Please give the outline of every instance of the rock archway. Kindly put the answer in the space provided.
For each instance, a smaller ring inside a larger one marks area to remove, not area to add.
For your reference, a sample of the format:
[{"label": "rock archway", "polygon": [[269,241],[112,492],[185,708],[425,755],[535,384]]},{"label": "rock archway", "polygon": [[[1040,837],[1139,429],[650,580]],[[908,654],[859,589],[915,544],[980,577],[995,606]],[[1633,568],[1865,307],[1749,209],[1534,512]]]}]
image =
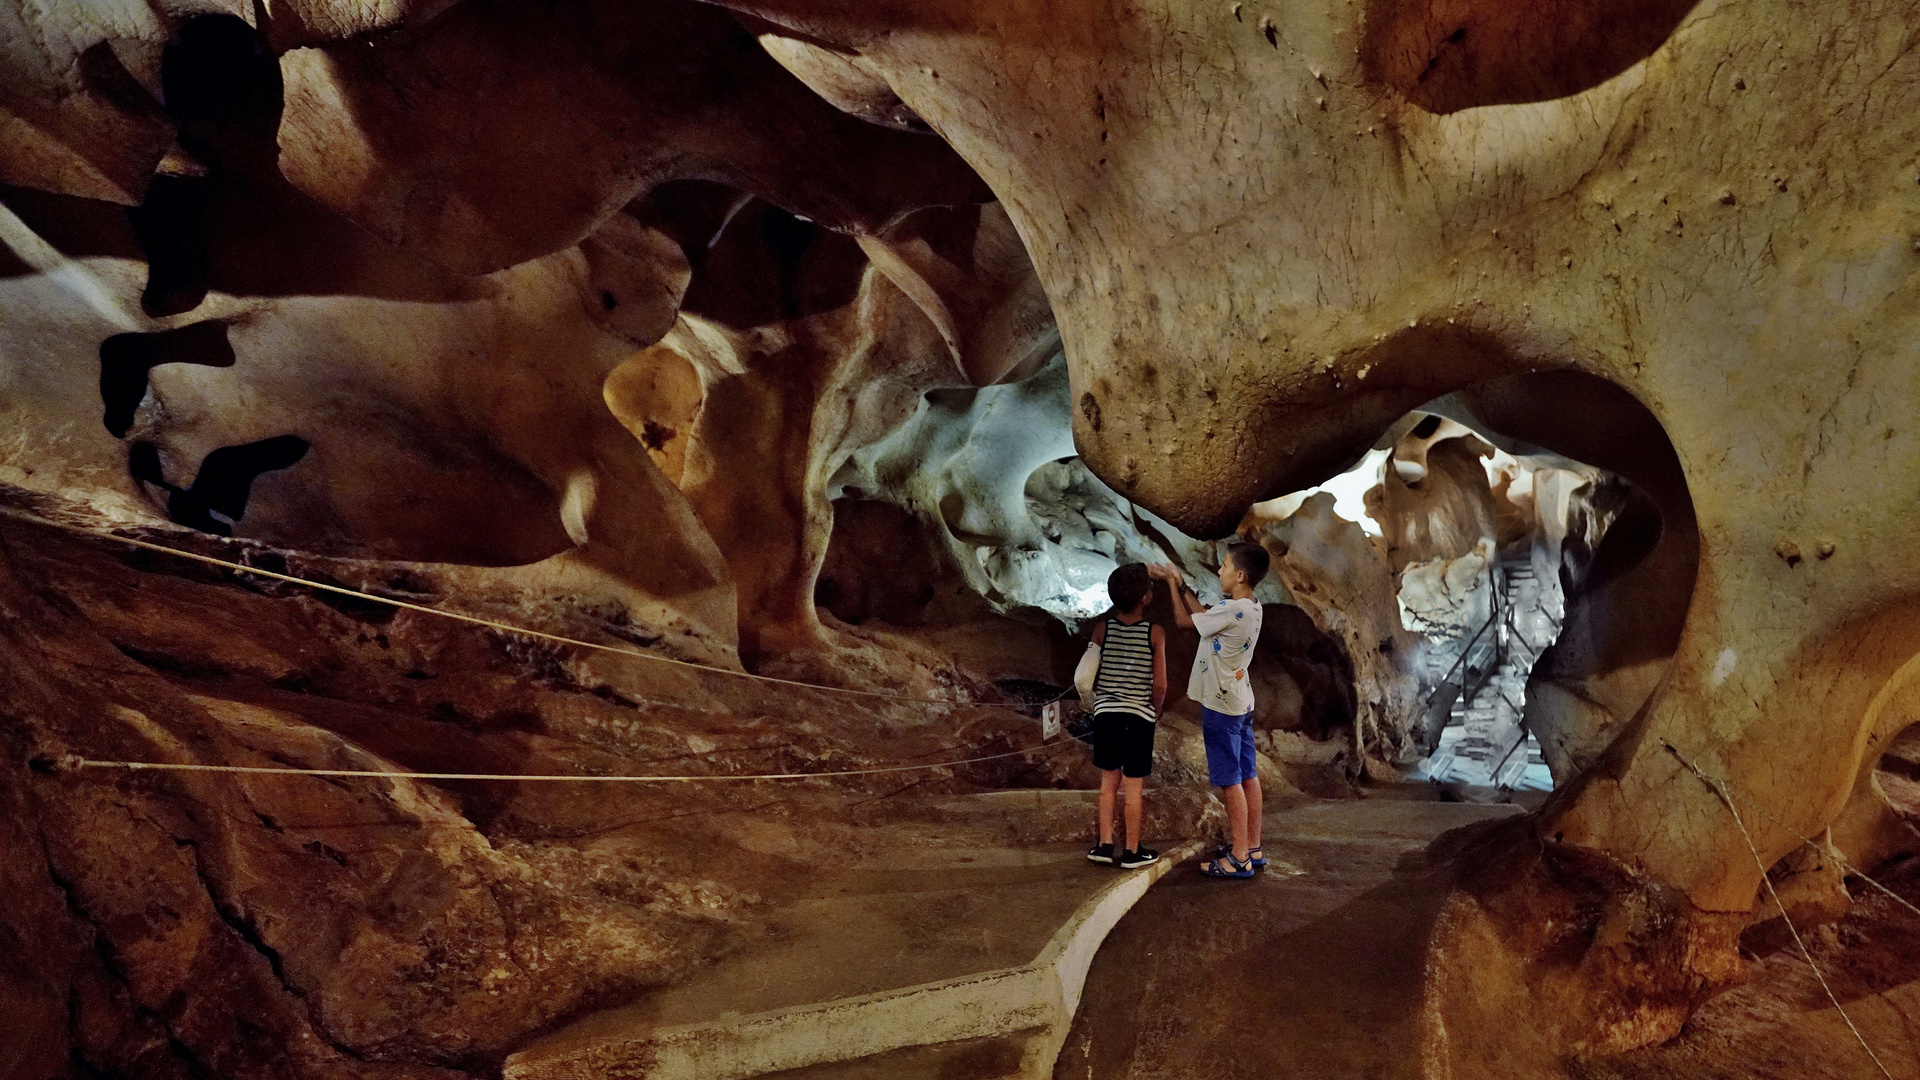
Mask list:
[{"label": "rock archway", "polygon": [[[1740,971],[1735,950],[1770,868],[1809,911],[1844,907],[1836,864],[1804,855],[1802,835],[1862,863],[1900,853],[1904,826],[1877,764],[1909,725],[1920,579],[1903,476],[1920,461],[1915,425],[1920,49],[1898,4],[1603,0],[1555,5],[1486,3],[1234,4],[736,0],[247,4],[172,0],[144,6],[16,5],[0,21],[0,148],[5,479],[121,524],[175,522],[338,557],[423,563],[607,613],[600,627],[723,665],[777,665],[859,682],[899,676],[817,615],[834,505],[929,401],[971,410],[982,387],[1064,375],[1074,455],[1052,448],[993,497],[1023,512],[1029,484],[1074,511],[1020,536],[984,501],[931,499],[945,537],[1008,560],[976,575],[997,588],[1071,532],[1125,503],[1131,535],[1167,553],[1235,530],[1253,508],[1339,473],[1417,407],[1605,469],[1630,483],[1526,706],[1563,786],[1540,815],[1458,851],[1459,876],[1428,947],[1447,976],[1422,990],[1438,1070],[1472,1071],[1517,1053],[1499,1020],[1524,999],[1563,1018],[1526,1051],[1554,1060],[1659,1042]],[[1355,627],[1344,644],[1359,682],[1391,690],[1354,702],[1356,734],[1410,704],[1386,623]],[[94,661],[121,662],[33,589],[30,559],[8,579],[9,612]],[[1416,526],[1355,575],[1465,557],[1459,537]],[[1311,498],[1283,543],[1299,557],[1345,558],[1330,509]],[[1755,865],[1738,824],[1689,762],[1761,806]],[[14,684],[26,701],[101,690],[79,676]],[[919,686],[965,683],[920,653],[905,676]],[[1422,504],[1388,483],[1382,513],[1419,519]],[[1404,463],[1439,476],[1463,464],[1438,451]]]},{"label": "rock archway", "polygon": [[[1909,510],[1883,500],[1865,478],[1913,456],[1914,431],[1871,419],[1911,393],[1912,237],[1920,202],[1912,155],[1909,71],[1917,61],[1895,12],[1870,4],[1823,8],[1817,18],[1861,47],[1844,59],[1774,30],[1802,16],[1763,6],[1636,9],[1629,22],[1657,31],[1609,67],[1652,49],[1618,76],[1552,101],[1432,113],[1483,98],[1423,103],[1364,63],[1371,5],[1277,10],[1128,5],[1107,15],[1009,3],[904,11],[868,4],[825,15],[802,4],[744,0],[735,6],[858,56],[1002,194],[1050,293],[1074,374],[1077,438],[1090,465],[1124,493],[1201,536],[1229,529],[1249,502],[1314,482],[1349,461],[1405,410],[1452,390],[1560,364],[1605,379],[1645,404],[1669,436],[1699,524],[1700,566],[1673,662],[1634,732],[1547,814],[1542,836],[1677,891],[1679,919],[1647,934],[1691,960],[1653,963],[1661,1008],[1601,1006],[1610,960],[1575,977],[1599,979],[1563,1047],[1625,1046],[1672,1032],[1698,995],[1731,975],[1730,927],[1752,912],[1760,877],[1726,808],[1665,749],[1673,743],[1804,835],[1834,822],[1862,770],[1869,707],[1911,654],[1901,632],[1913,561],[1893,543]],[[1487,53],[1530,62],[1561,54],[1543,24],[1525,48]],[[1766,863],[1799,846],[1784,829],[1761,830]],[[1648,688],[1628,675],[1623,700]]]}]

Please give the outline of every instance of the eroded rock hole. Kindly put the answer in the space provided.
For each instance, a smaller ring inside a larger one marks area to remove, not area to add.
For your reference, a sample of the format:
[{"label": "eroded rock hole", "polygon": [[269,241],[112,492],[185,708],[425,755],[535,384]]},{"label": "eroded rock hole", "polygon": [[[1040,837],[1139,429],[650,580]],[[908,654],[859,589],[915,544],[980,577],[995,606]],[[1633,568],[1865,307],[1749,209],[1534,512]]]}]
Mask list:
[{"label": "eroded rock hole", "polygon": [[644,445],[651,451],[660,452],[678,433],[673,429],[660,424],[648,418],[643,423],[641,438]]},{"label": "eroded rock hole", "polygon": [[108,338],[100,346],[100,393],[104,409],[104,426],[117,438],[124,437],[133,426],[134,416],[147,392],[149,375],[153,367],[169,363],[186,363],[215,367],[231,367],[236,359],[227,335],[227,324],[209,320],[168,332],[118,334]]},{"label": "eroded rock hole", "polygon": [[135,478],[168,491],[168,514],[172,522],[212,534],[228,537],[245,512],[253,483],[264,473],[290,467],[302,459],[310,448],[306,440],[294,435],[281,435],[245,444],[221,447],[205,456],[190,486],[183,488],[167,481],[158,445],[148,442],[135,443],[130,453],[129,468]]},{"label": "eroded rock hole", "polygon": [[209,247],[212,225],[208,213],[212,198],[211,186],[201,177],[156,176],[140,206],[128,209],[128,219],[148,262],[148,277],[141,300],[143,310],[151,317],[160,318],[192,310],[205,299],[210,273]]},{"label": "eroded rock hole", "polygon": [[[868,261],[855,240],[758,199],[728,203],[715,198],[711,188],[700,188],[678,195],[647,216],[660,217],[675,207],[684,217],[675,227],[662,229],[680,240],[694,270],[681,307],[683,311],[741,329],[797,319],[842,307],[853,299]],[[697,239],[710,223],[716,232],[703,244]]]},{"label": "eroded rock hole", "polygon": [[185,126],[255,124],[277,120],[281,109],[282,81],[277,59],[258,32],[237,17],[229,15],[204,15],[185,21],[162,55],[162,81],[165,105],[169,114]]},{"label": "eroded rock hole", "polygon": [[628,207],[628,212],[642,223],[665,233],[680,245],[692,267],[697,271],[704,265],[710,251],[731,219],[752,201],[752,197],[732,187],[709,181],[688,179],[671,181],[660,185]]},{"label": "eroded rock hole", "polygon": [[162,317],[192,310],[205,299],[211,271],[209,249],[217,223],[210,217],[215,178],[207,170],[219,170],[236,137],[270,146],[282,105],[282,86],[278,63],[255,29],[231,15],[208,15],[187,20],[162,54],[162,83],[166,112],[178,127],[180,145],[191,158],[180,171],[155,176],[140,206],[128,210],[128,219],[147,257],[149,274],[141,305],[149,316]]},{"label": "eroded rock hole", "polygon": [[1447,113],[1480,106],[1550,100],[1589,90],[1644,59],[1666,41],[1697,0],[1520,0],[1372,0],[1362,54],[1370,75],[1398,89],[1413,103],[1432,112]]},{"label": "eroded rock hole", "polygon": [[[1518,575],[1523,588],[1547,599],[1541,610],[1559,624],[1554,637],[1538,649],[1525,685],[1524,718],[1556,783],[1564,784],[1598,760],[1628,728],[1671,664],[1686,617],[1700,556],[1699,534],[1684,472],[1661,424],[1633,395],[1604,380],[1575,372],[1545,372],[1503,378],[1429,403],[1426,409],[1465,421],[1504,452],[1571,463],[1535,482],[1531,495],[1535,506],[1554,506],[1562,526],[1541,538],[1530,558],[1532,581]],[[1526,491],[1517,477],[1506,488],[1509,498]],[[1587,486],[1567,483],[1581,473],[1595,477]],[[1522,640],[1532,646],[1541,640],[1520,627]]]}]

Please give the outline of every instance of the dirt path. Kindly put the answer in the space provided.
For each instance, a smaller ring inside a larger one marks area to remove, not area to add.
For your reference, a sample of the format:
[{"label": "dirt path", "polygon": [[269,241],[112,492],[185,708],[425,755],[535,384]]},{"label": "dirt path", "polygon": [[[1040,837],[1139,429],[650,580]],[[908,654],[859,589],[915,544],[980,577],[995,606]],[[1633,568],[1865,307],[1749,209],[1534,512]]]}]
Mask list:
[{"label": "dirt path", "polygon": [[1298,804],[1267,815],[1266,839],[1272,867],[1254,882],[1208,880],[1184,866],[1158,885],[1117,925],[1091,968],[1082,1005],[1054,1072],[1055,1080],[1224,1080],[1228,1078],[1283,1077],[1289,1080],[1382,1080],[1412,1076],[1419,1056],[1412,1042],[1421,940],[1440,893],[1424,874],[1420,850],[1445,830],[1521,811],[1513,806],[1484,806],[1392,798]]}]

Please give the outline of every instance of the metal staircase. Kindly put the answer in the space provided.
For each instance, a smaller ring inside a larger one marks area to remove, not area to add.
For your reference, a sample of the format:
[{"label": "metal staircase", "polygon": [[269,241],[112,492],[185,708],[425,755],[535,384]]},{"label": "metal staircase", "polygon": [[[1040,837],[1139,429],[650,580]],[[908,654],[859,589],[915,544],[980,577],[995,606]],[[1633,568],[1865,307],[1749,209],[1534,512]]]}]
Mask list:
[{"label": "metal staircase", "polygon": [[1537,579],[1528,553],[1524,550],[1502,558],[1497,566],[1492,610],[1452,666],[1440,676],[1428,697],[1423,722],[1424,744],[1434,749],[1420,771],[1437,783],[1454,782],[1508,790],[1552,787],[1538,744],[1525,726],[1523,705],[1526,679],[1541,652],[1557,635],[1559,627],[1542,612]]}]

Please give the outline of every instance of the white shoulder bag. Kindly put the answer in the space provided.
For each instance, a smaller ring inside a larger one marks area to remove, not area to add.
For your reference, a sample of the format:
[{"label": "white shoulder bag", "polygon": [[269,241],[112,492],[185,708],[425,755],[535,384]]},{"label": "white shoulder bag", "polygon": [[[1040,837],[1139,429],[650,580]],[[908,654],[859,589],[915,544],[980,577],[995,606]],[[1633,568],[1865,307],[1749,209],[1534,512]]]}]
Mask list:
[{"label": "white shoulder bag", "polygon": [[1091,713],[1094,706],[1094,688],[1098,675],[1101,659],[1101,645],[1096,641],[1090,641],[1086,651],[1076,668],[1074,676],[1074,685],[1084,709]]}]

